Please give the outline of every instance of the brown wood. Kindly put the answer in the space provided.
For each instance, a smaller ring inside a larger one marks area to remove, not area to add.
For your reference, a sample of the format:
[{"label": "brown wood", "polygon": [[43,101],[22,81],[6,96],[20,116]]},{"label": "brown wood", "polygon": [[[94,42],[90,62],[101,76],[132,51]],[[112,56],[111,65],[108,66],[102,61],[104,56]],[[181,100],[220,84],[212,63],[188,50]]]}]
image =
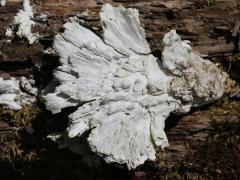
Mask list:
[{"label": "brown wood", "polygon": [[13,128],[10,127],[6,122],[2,121],[0,121],[0,136],[3,135],[5,135],[13,133]]},{"label": "brown wood", "polygon": [[[226,0],[212,1],[204,0],[146,0],[78,0],[32,0],[35,12],[35,20],[37,24],[33,29],[40,34],[40,39],[38,44],[29,45],[23,41],[15,40],[10,43],[6,43],[5,31],[9,24],[10,24],[20,5],[20,2],[11,2],[7,3],[6,7],[0,7],[0,76],[13,75],[18,77],[22,75],[32,75],[34,67],[42,65],[47,59],[42,58],[42,54],[43,50],[51,45],[54,36],[62,30],[62,26],[70,17],[82,12],[88,10],[88,16],[79,17],[84,20],[84,25],[101,35],[101,29],[99,19],[99,13],[102,4],[106,2],[116,5],[123,5],[127,7],[137,8],[140,13],[140,17],[142,24],[146,31],[147,39],[151,47],[153,53],[160,58],[162,47],[162,41],[163,35],[174,27],[182,37],[191,41],[195,51],[206,55],[209,57],[230,57],[239,52],[240,14],[240,2],[237,0],[230,1]],[[172,161],[176,162],[181,161],[186,157],[189,147],[191,151],[195,151],[197,144],[205,142],[212,129],[211,123],[212,119],[208,110],[204,110],[200,112],[197,111],[182,118],[174,117],[167,122],[168,129],[167,133],[169,138],[170,146],[164,152],[160,151],[158,155],[160,161]],[[20,62],[15,70],[4,71],[1,66],[2,62],[7,62],[11,63]],[[28,67],[21,68],[21,63],[30,59],[32,63]],[[44,12],[48,17],[46,22],[38,17]],[[9,128],[3,123],[0,127],[0,133]],[[236,117],[231,119],[232,124],[236,122]],[[224,122],[224,119],[219,120]]]}]

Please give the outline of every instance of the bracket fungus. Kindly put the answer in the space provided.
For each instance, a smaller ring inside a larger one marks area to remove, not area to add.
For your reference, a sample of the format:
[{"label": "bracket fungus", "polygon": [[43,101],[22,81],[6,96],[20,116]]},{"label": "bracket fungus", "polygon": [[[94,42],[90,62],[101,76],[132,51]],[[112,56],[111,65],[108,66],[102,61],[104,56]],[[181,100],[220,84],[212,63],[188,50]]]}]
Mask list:
[{"label": "bracket fungus", "polygon": [[33,80],[27,80],[27,78],[23,77],[21,77],[20,80],[13,78],[6,80],[5,80],[2,78],[0,78],[0,106],[4,108],[14,110],[18,110],[22,109],[22,106],[25,105],[29,105],[35,102],[36,101],[36,97],[34,96],[35,94],[36,96],[38,89],[31,86],[35,83],[34,82]]},{"label": "bracket fungus", "polygon": [[37,39],[38,38],[38,34],[36,33],[32,33],[32,26],[36,24],[35,23],[32,19],[33,17],[33,10],[29,0],[24,0],[23,3],[22,9],[20,9],[16,16],[15,15],[14,20],[12,24],[7,30],[5,34],[6,36],[10,37],[16,34],[19,38],[26,38],[29,44],[33,44]]},{"label": "bracket fungus", "polygon": [[0,0],[0,6],[5,6],[6,4],[6,0]]},{"label": "bracket fungus", "polygon": [[129,170],[142,164],[147,160],[155,160],[155,151],[157,147],[166,148],[169,144],[164,129],[166,119],[170,113],[186,113],[193,107],[201,106],[214,101],[223,95],[225,78],[222,72],[212,62],[203,59],[197,54],[193,53],[188,41],[182,41],[179,35],[173,30],[166,34],[163,41],[165,47],[162,56],[162,61],[153,56],[146,40],[144,30],[140,25],[138,9],[126,9],[122,6],[116,7],[107,4],[102,7],[100,15],[103,32],[102,38],[98,36],[88,29],[75,22],[69,22],[64,25],[65,31],[54,38],[54,49],[60,57],[60,65],[55,69],[54,79],[42,93],[42,99],[46,106],[53,114],[61,112],[63,108],[78,106],[77,110],[69,115],[69,126],[66,131],[68,140],[80,138],[84,132],[90,132],[87,139],[90,149],[108,163],[126,164]]}]

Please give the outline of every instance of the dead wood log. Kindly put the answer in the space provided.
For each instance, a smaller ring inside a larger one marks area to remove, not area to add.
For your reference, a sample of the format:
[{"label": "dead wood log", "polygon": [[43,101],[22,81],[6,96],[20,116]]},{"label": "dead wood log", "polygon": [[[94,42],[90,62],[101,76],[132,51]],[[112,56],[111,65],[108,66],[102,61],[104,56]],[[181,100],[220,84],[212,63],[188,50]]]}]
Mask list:
[{"label": "dead wood log", "polygon": [[[147,38],[152,50],[153,54],[160,58],[162,47],[162,41],[163,35],[173,28],[177,29],[177,32],[185,39],[191,40],[195,51],[206,55],[212,57],[231,56],[240,50],[239,43],[239,24],[240,10],[238,1],[222,1],[209,3],[207,0],[174,0],[164,1],[142,0],[104,0],[100,1],[90,0],[67,0],[63,1],[51,0],[36,0],[32,1],[35,12],[34,21],[38,24],[34,27],[34,31],[40,34],[39,43],[30,45],[25,41],[14,39],[8,43],[5,34],[6,29],[11,23],[13,18],[21,4],[20,1],[9,0],[5,7],[0,7],[0,76],[10,75],[18,77],[23,75],[28,76],[32,76],[35,67],[44,64],[43,51],[52,45],[53,37],[62,30],[62,25],[78,13],[87,12],[87,14],[78,15],[82,19],[84,25],[100,35],[101,35],[101,29],[99,25],[99,12],[102,4],[106,2],[116,5],[123,5],[126,7],[138,8],[142,24],[145,29]],[[193,146],[205,142],[212,129],[211,118],[208,111],[196,112],[191,115],[181,118],[173,117],[177,119],[169,119],[168,135],[170,146],[165,152],[158,152],[159,160],[169,161],[169,160],[177,162],[185,159],[189,148],[193,151],[197,148]],[[13,64],[16,68],[6,70],[5,66],[11,66]],[[9,129],[3,124],[1,126],[4,131]],[[39,17],[43,14],[47,14],[46,19]],[[29,60],[32,62],[25,65],[21,65]],[[193,144],[190,146],[186,145],[189,143]]]}]

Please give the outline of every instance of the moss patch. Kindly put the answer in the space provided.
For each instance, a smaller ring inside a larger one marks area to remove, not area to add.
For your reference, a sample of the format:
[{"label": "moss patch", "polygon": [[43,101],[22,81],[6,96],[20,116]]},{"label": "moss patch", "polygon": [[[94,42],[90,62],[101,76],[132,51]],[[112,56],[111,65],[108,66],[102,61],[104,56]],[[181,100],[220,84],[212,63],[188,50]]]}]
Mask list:
[{"label": "moss patch", "polygon": [[40,112],[40,110],[38,107],[34,107],[24,106],[21,110],[17,111],[10,110],[6,109],[0,109],[0,121],[3,121],[9,124],[10,126],[18,128],[21,128],[29,126],[37,117]]}]

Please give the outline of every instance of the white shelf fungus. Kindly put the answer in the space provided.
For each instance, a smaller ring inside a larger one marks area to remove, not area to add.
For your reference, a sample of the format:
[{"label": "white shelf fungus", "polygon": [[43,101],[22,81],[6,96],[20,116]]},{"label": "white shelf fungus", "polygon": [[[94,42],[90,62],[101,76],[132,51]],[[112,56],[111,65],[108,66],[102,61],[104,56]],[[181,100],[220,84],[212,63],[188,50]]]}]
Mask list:
[{"label": "white shelf fungus", "polygon": [[0,6],[5,6],[6,4],[6,0],[0,0]]},{"label": "white shelf fungus", "polygon": [[105,4],[100,14],[103,31],[103,39],[75,22],[64,24],[65,32],[56,36],[54,42],[54,48],[60,57],[60,65],[54,72],[55,80],[41,93],[47,109],[54,114],[59,112],[66,107],[79,106],[79,108],[69,116],[68,138],[72,139],[80,138],[83,133],[90,130],[87,140],[92,151],[101,157],[108,163],[126,164],[129,169],[135,168],[148,160],[155,160],[155,153],[156,147],[166,148],[169,144],[164,129],[166,119],[170,113],[186,113],[194,106],[200,106],[222,97],[224,86],[224,77],[221,72],[212,62],[203,59],[198,55],[192,52],[189,42],[181,40],[174,29],[166,34],[163,41],[165,46],[162,56],[162,62],[152,55],[145,37],[144,29],[140,26],[139,15],[137,9],[126,9],[121,6],[115,7]]},{"label": "white shelf fungus", "polygon": [[8,80],[4,80],[3,78],[0,78],[0,107],[13,110],[19,110],[21,109],[23,105],[29,105],[35,102],[36,100],[37,99],[33,96],[33,92],[36,96],[37,90],[38,89],[31,87],[33,86],[29,83],[34,80],[28,81],[25,77],[21,77],[20,80],[18,80],[14,78],[12,78]]},{"label": "white shelf fungus", "polygon": [[[33,15],[33,10],[31,5],[30,4],[29,0],[24,0],[23,3],[22,9],[20,9],[16,16],[15,15],[14,20],[11,26],[11,27],[8,28],[5,34],[5,35],[10,37],[14,35],[15,33],[18,37],[22,38],[26,38],[27,39],[29,44],[33,44],[37,39],[38,38],[38,34],[36,33],[32,33],[32,26],[36,24],[35,23],[32,19],[34,14]],[[16,29],[16,33],[15,31]]]}]

